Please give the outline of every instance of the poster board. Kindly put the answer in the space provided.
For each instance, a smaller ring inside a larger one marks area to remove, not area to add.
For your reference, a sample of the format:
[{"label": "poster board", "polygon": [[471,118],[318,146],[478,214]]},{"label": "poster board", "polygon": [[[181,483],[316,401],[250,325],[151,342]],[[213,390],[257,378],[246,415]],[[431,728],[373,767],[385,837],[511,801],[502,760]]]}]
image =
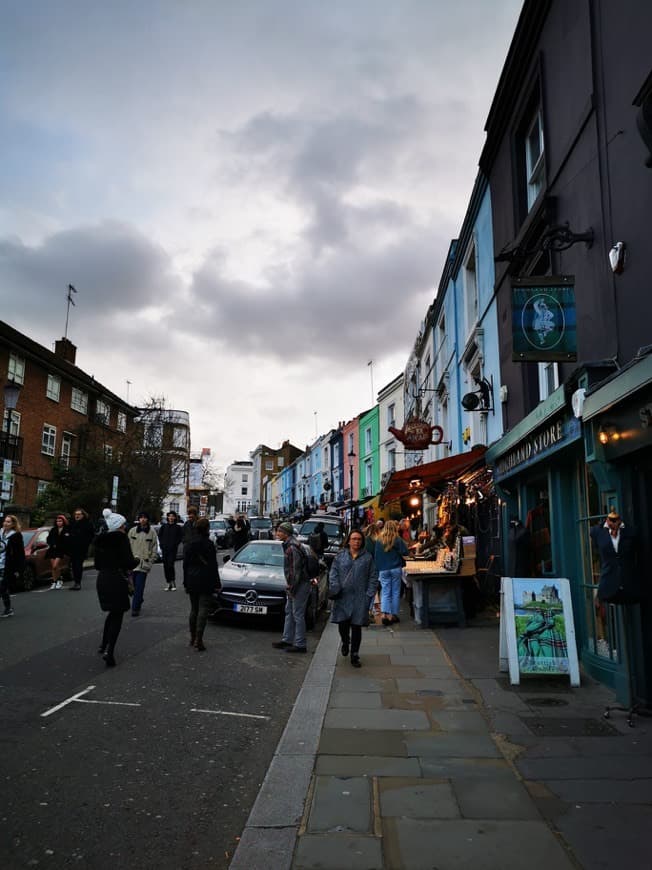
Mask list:
[{"label": "poster board", "polygon": [[568,578],[515,578],[503,577],[501,587],[500,635],[499,648],[499,670],[509,670],[511,685],[520,685],[520,675],[539,675],[568,674],[572,686],[580,686],[580,680],[570,587]]}]

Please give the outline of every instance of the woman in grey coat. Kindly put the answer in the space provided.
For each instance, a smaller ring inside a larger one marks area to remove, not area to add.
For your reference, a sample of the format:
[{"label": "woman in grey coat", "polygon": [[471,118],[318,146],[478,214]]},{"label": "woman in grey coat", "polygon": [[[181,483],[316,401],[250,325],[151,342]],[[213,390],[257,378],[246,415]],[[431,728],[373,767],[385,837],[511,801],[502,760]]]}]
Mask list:
[{"label": "woman in grey coat", "polygon": [[364,535],[355,528],[350,533],[345,546],[335,558],[331,566],[329,577],[329,596],[332,600],[332,610],[331,621],[337,624],[342,642],[342,655],[348,656],[351,651],[351,664],[357,668],[361,667],[359,652],[361,641],[361,627],[368,624],[370,607],[378,588],[378,575],[373,558],[366,549]]}]

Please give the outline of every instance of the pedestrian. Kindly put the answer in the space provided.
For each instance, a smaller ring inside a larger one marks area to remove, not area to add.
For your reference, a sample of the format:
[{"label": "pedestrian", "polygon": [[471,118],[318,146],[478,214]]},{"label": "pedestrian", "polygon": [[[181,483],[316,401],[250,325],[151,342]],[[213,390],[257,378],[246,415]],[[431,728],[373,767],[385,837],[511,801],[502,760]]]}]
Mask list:
[{"label": "pedestrian", "polygon": [[285,621],[281,641],[274,642],[272,646],[290,653],[307,653],[305,613],[312,587],[307,568],[307,556],[294,536],[292,524],[286,521],[279,524],[276,531],[276,536],[282,543],[284,554],[284,572],[286,583]]},{"label": "pedestrian", "polygon": [[173,510],[169,510],[166,516],[166,522],[162,523],[158,531],[158,538],[161,550],[164,572],[166,583],[166,591],[176,591],[176,581],[175,564],[178,548],[183,539],[183,528],[178,522],[178,514]]},{"label": "pedestrian", "polygon": [[381,623],[386,626],[399,622],[399,611],[403,563],[408,554],[408,547],[400,535],[398,525],[395,521],[390,520],[385,525],[375,544],[374,560],[378,571],[381,589]]},{"label": "pedestrian", "polygon": [[378,573],[372,556],[365,548],[365,540],[361,530],[354,529],[350,532],[344,547],[336,556],[331,566],[329,577],[329,597],[332,601],[331,621],[337,624],[342,643],[341,650],[343,657],[351,656],[351,665],[356,668],[362,667],[359,656],[362,633],[362,627],[369,624],[369,611],[375,596],[378,585]]},{"label": "pedestrian", "polygon": [[375,553],[375,543],[380,533],[380,531],[376,523],[371,522],[364,530],[365,542],[365,548],[373,557]]},{"label": "pedestrian", "polygon": [[50,589],[60,589],[64,586],[61,578],[63,571],[68,567],[71,551],[70,531],[68,521],[65,515],[61,514],[56,517],[55,524],[50,530],[46,539],[48,548],[47,555],[51,562],[52,576],[52,583]]},{"label": "pedestrian", "polygon": [[22,576],[25,562],[24,543],[19,522],[16,516],[8,514],[4,517],[0,534],[0,592],[4,606],[4,611],[0,616],[4,618],[14,616],[14,611],[11,605],[10,590],[12,581],[19,580]]},{"label": "pedestrian", "polygon": [[128,540],[133,554],[138,560],[138,564],[133,573],[134,592],[131,609],[133,617],[138,617],[142,607],[147,576],[157,556],[157,537],[155,531],[151,528],[149,515],[142,510],[137,516],[137,525],[130,529],[128,533]]},{"label": "pedestrian", "polygon": [[81,584],[84,562],[87,556],[89,547],[95,535],[93,524],[90,520],[87,512],[83,508],[77,507],[73,513],[73,518],[69,526],[70,535],[71,566],[73,582],[71,589],[76,591],[81,590]]},{"label": "pedestrian", "polygon": [[328,546],[329,542],[328,535],[325,530],[323,521],[319,521],[315,526],[313,531],[308,538],[308,543],[319,559],[323,556]]},{"label": "pedestrian", "polygon": [[200,652],[206,649],[203,638],[208,615],[213,605],[212,593],[221,587],[215,545],[209,536],[210,522],[206,517],[198,518],[195,528],[196,533],[193,539],[184,550],[184,587],[190,598],[191,608],[189,617],[190,645],[195,647]]},{"label": "pedestrian", "polygon": [[247,523],[245,519],[241,514],[236,518],[234,526],[233,543],[234,550],[238,550],[248,542],[249,536],[247,528]]},{"label": "pedestrian", "polygon": [[116,663],[114,655],[115,647],[122,625],[124,613],[130,609],[128,573],[139,564],[139,559],[134,556],[126,533],[126,520],[124,516],[113,512],[107,508],[103,512],[107,530],[96,537],[94,544],[94,564],[98,572],[96,586],[101,610],[107,613],[104,625],[102,640],[98,652],[103,655],[107,667],[113,667]]}]

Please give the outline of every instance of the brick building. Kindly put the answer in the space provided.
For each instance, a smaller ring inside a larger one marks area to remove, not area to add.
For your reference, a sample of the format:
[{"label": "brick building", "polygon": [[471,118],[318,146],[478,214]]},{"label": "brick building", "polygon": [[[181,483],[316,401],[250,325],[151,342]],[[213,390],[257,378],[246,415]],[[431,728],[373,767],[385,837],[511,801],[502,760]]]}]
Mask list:
[{"label": "brick building", "polygon": [[[53,478],[52,463],[74,464],[87,449],[103,453],[109,464],[124,435],[132,430],[138,411],[75,365],[76,346],[66,338],[56,341],[54,353],[47,349],[0,320],[0,372],[7,380],[21,387],[15,411],[4,408],[0,458],[12,460],[11,475],[3,476],[2,502],[25,515],[33,508],[38,495]],[[10,416],[10,438],[6,437]]]}]

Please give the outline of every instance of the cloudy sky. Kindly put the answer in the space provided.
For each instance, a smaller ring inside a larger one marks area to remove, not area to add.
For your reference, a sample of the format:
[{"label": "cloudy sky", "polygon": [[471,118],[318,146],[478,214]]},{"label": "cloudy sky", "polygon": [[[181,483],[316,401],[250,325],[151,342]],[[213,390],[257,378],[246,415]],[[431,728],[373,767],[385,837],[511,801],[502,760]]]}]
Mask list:
[{"label": "cloudy sky", "polygon": [[372,379],[376,391],[403,370],[413,340],[437,286],[449,240],[457,235],[474,181],[486,117],[522,3],[516,0],[209,0],[3,0],[0,39],[0,276],[1,318],[49,348],[65,332],[67,284],[77,287],[67,335],[78,347],[77,364],[117,393],[135,403],[163,394],[169,406],[190,411],[193,448],[211,447],[219,466],[244,457],[260,442],[274,447],[287,438],[299,446],[372,405]]}]

